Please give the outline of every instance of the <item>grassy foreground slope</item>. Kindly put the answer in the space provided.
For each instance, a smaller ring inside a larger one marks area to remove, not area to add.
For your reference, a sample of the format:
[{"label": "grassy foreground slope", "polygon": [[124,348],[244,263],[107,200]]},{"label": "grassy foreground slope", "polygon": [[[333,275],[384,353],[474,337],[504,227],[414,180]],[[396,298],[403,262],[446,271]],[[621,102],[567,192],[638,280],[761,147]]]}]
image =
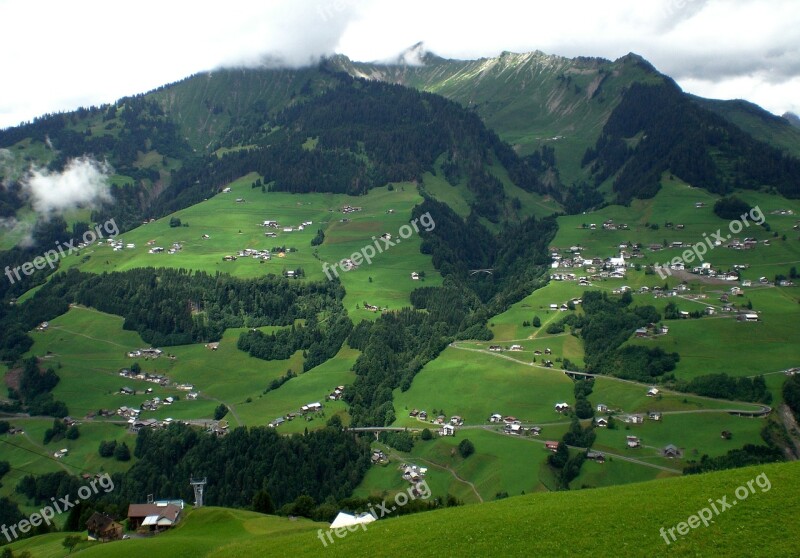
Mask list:
[{"label": "grassy foreground slope", "polygon": [[[214,508],[190,512],[183,526],[151,540],[130,540],[101,545],[75,553],[82,557],[142,556],[156,557],[305,556],[400,556],[413,552],[414,556],[534,556],[573,555],[656,556],[668,554],[675,556],[796,556],[799,548],[795,532],[800,522],[800,501],[795,496],[800,486],[800,466],[795,463],[783,463],[611,488],[520,496],[490,503],[453,508],[394,519],[385,519],[338,539],[323,548],[316,530],[327,525],[262,516],[254,513]],[[659,530],[673,528],[716,500],[724,499],[733,506],[715,516],[710,524],[692,529],[667,546]],[[16,549],[27,548],[37,557],[37,539],[15,544]],[[736,490],[758,477],[761,484],[751,483],[753,490],[737,499]],[[41,544],[52,544],[52,539],[43,539]]]}]

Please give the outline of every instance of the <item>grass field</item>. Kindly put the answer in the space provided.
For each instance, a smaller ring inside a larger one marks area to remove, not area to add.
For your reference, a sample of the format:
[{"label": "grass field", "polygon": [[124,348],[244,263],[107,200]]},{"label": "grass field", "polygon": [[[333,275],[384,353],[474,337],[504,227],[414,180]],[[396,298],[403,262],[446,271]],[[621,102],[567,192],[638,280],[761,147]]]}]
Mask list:
[{"label": "grass field", "polygon": [[[415,233],[404,239],[399,239],[400,228],[409,223],[412,208],[423,200],[414,186],[408,182],[371,190],[368,195],[359,197],[329,194],[306,194],[264,193],[249,186],[259,176],[250,174],[230,184],[231,191],[120,235],[118,239],[136,247],[115,252],[108,244],[96,244],[64,259],[61,268],[75,267],[95,273],[149,266],[180,268],[227,273],[239,277],[252,277],[302,268],[309,280],[327,280],[322,263],[333,264],[374,243],[375,239],[388,232],[398,244],[388,247],[379,241],[381,252],[370,263],[348,272],[336,271],[347,291],[344,306],[357,317],[372,318],[375,314],[356,308],[366,301],[380,307],[398,308],[408,305],[409,293],[420,284],[410,279],[411,271],[425,271],[425,284],[436,285],[442,280],[428,257],[419,253],[420,237]],[[222,258],[247,248],[272,250],[279,247],[296,249],[267,261],[245,258],[225,263]],[[326,241],[317,248],[310,245],[319,228],[325,232]],[[280,229],[267,229],[259,225],[266,220],[277,220]],[[339,209],[346,205],[362,207],[361,211],[345,214]],[[151,243],[166,250],[158,254],[148,254]],[[173,255],[166,252],[177,241],[183,248]],[[174,228],[169,225],[171,217],[179,218],[183,226]],[[297,230],[298,226],[309,221],[313,223],[302,230]],[[265,231],[277,233],[277,238],[265,237]],[[283,232],[283,226],[296,228],[291,232]]]},{"label": "grass field", "polygon": [[[519,496],[477,506],[471,505],[382,520],[323,544],[318,537],[320,529],[327,531],[327,524],[267,516],[251,512],[214,508],[190,510],[180,527],[152,539],[134,539],[89,547],[74,553],[82,557],[122,557],[146,555],[151,557],[306,556],[344,556],[405,555],[411,547],[418,556],[516,556],[553,555],[553,548],[569,549],[569,554],[607,553],[615,556],[634,557],[668,554],[678,556],[794,556],[797,550],[795,532],[800,503],[794,495],[800,487],[797,463],[785,463],[589,490]],[[13,551],[28,550],[35,556],[62,558],[67,552],[57,544],[63,536],[53,534],[13,543]],[[700,523],[681,537],[675,526],[722,497],[738,504],[713,515],[707,527]],[[585,480],[590,481],[592,469],[587,467]],[[672,527],[675,541],[668,536]],[[536,536],[519,535],[534,532]],[[757,536],[769,532],[769,537]]]}]

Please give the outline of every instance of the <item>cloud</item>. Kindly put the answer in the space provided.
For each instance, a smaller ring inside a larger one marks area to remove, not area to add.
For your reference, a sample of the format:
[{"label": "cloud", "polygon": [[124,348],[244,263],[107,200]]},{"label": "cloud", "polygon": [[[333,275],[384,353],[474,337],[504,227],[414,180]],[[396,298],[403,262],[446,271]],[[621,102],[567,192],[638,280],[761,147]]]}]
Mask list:
[{"label": "cloud", "polygon": [[[468,58],[495,56],[505,50],[519,52],[538,50],[564,56],[598,56],[613,60],[632,51],[642,55],[684,87],[695,82],[733,85],[740,76],[775,87],[752,86],[750,100],[775,111],[798,110],[797,93],[787,83],[800,76],[800,15],[796,0],[565,0],[553,2],[514,0],[394,0],[270,0],[263,2],[228,0],[224,5],[208,0],[196,0],[189,11],[181,2],[138,0],[135,10],[100,0],[51,1],[0,0],[0,22],[36,22],[37,35],[46,39],[31,42],[29,25],[5,25],[0,34],[0,50],[17,54],[0,58],[0,75],[14,77],[14,87],[0,91],[0,128],[46,113],[108,102],[182,79],[191,74],[224,66],[300,66],[337,51],[359,61],[395,59],[406,47],[422,40],[430,51],[443,57]],[[146,29],[148,40],[119,41],[118,28],[106,22],[122,17],[131,29]]]},{"label": "cloud", "polygon": [[54,173],[46,169],[32,168],[22,181],[23,192],[29,197],[32,207],[37,213],[46,218],[53,214],[60,214],[66,211],[78,208],[95,208],[101,203],[113,200],[109,190],[108,179],[111,169],[106,163],[100,163],[87,157],[70,160],[62,172]]}]

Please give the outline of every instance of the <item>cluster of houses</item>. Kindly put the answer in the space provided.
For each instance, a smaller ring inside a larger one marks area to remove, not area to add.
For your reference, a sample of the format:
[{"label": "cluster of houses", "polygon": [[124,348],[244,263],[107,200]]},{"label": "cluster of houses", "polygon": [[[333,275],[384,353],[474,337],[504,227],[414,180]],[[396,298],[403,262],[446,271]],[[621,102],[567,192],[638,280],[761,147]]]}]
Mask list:
[{"label": "cluster of houses", "polygon": [[380,307],[373,305],[364,302],[363,307],[367,310],[372,312],[376,312],[380,311]]},{"label": "cluster of houses", "polygon": [[[182,250],[183,246],[180,242],[174,242],[171,246],[167,251],[168,254],[172,255]],[[160,246],[152,246],[148,251],[148,253],[153,254],[163,253],[165,251],[164,247]]]},{"label": "cluster of houses", "polygon": [[388,458],[383,451],[376,449],[372,451],[371,460],[372,464],[383,464],[388,463]]},{"label": "cluster of houses", "polygon": [[495,413],[487,420],[491,423],[503,424],[503,432],[510,435],[530,435],[537,436],[541,435],[542,427],[534,426],[525,428],[520,420],[513,416],[504,416],[499,413]]},{"label": "cluster of houses", "polygon": [[654,337],[663,335],[667,335],[669,331],[669,327],[667,325],[651,323],[645,327],[637,328],[634,333],[635,337],[640,338]]},{"label": "cluster of houses", "polygon": [[155,359],[162,355],[163,351],[159,349],[150,347],[151,348],[144,348],[136,349],[127,353],[128,358],[137,358],[142,357],[147,358],[151,358]]},{"label": "cluster of houses", "polygon": [[[128,369],[123,369],[119,371],[119,376],[131,379],[142,380],[160,385],[165,387],[169,382],[169,378],[160,374],[152,374],[142,371],[135,373]],[[122,393],[133,394],[132,390],[130,393],[124,392]]]},{"label": "cluster of houses", "polygon": [[[551,268],[556,269],[582,267],[590,277],[577,277],[572,273],[558,273],[551,275],[551,279],[558,281],[570,281],[579,280],[582,286],[588,286],[590,279],[594,281],[611,278],[625,278],[627,266],[626,257],[643,257],[642,253],[628,253],[623,250],[618,257],[596,258],[586,259],[580,256],[580,252],[572,252],[571,257],[563,257],[556,250],[550,254],[552,259]],[[581,249],[577,245],[569,249]]]},{"label": "cluster of houses", "polygon": [[511,351],[523,351],[523,346],[516,344],[515,344],[505,347],[498,345],[490,345],[488,350],[494,352],[501,352],[506,350]]},{"label": "cluster of houses", "polygon": [[346,205],[339,210],[343,213],[347,214],[357,212],[362,210],[362,208],[361,207]]},{"label": "cluster of houses", "polygon": [[[121,251],[124,249],[133,249],[136,247],[134,243],[124,243],[121,239],[109,238],[107,241],[108,245],[111,246],[113,251]],[[78,248],[82,248],[86,246],[86,244],[82,243],[78,245]]]},{"label": "cluster of houses", "polygon": [[[238,257],[244,258],[248,257],[254,259],[265,261],[270,260],[272,256],[269,250],[263,249],[244,248],[244,249],[238,251]],[[223,257],[223,261],[234,261],[238,258],[235,256],[228,255]]]},{"label": "cluster of houses", "polygon": [[414,485],[423,481],[427,472],[428,468],[410,464],[402,464],[400,467],[402,478],[410,483]]},{"label": "cluster of houses", "polygon": [[[265,220],[259,225],[268,229],[279,230],[288,233],[296,231],[300,231],[304,230],[308,226],[310,226],[314,223],[311,221],[305,221],[296,227],[290,226],[281,226],[277,221],[273,220]],[[273,238],[277,236],[277,234],[268,230],[265,235]]]},{"label": "cluster of houses", "polygon": [[[323,407],[320,402],[314,402],[301,406],[299,412],[291,412],[281,417],[275,419],[268,423],[269,427],[275,428],[283,424],[288,421],[291,421],[300,416],[304,416],[310,413],[316,413],[321,411]],[[343,386],[339,386],[343,389]]]},{"label": "cluster of houses", "polygon": [[342,397],[344,393],[345,386],[343,385],[339,385],[341,386],[338,386],[329,394],[328,399],[334,401],[340,400]]}]

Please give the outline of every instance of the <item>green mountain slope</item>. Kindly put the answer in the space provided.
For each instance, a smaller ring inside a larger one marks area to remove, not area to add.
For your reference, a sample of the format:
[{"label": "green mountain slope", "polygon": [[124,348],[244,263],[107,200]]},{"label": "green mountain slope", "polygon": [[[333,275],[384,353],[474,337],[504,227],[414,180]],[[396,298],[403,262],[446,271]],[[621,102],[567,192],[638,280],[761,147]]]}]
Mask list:
[{"label": "green mountain slope", "polygon": [[476,111],[492,129],[523,154],[529,154],[544,145],[554,147],[563,181],[568,184],[580,178],[580,160],[586,148],[595,142],[606,120],[619,101],[622,90],[632,82],[660,82],[663,78],[651,65],[638,56],[631,54],[613,62],[597,58],[566,58],[537,52],[517,54],[505,52],[498,57],[473,60],[446,60],[429,54],[421,56],[421,65],[353,63],[344,57],[337,57],[332,62],[352,75],[396,83],[440,94]]},{"label": "green mountain slope", "polygon": [[742,100],[721,100],[707,99],[689,95],[691,99],[701,106],[715,113],[736,125],[757,139],[784,150],[795,156],[800,156],[800,128],[787,116],[779,117],[750,102]]},{"label": "green mountain slope", "polygon": [[[147,540],[129,540],[99,545],[75,553],[81,557],[175,556],[214,557],[247,556],[399,556],[412,552],[416,556],[552,556],[602,554],[624,557],[661,556],[796,556],[798,549],[795,531],[799,524],[800,502],[794,495],[800,487],[798,464],[778,464],[601,489],[522,496],[499,501],[381,520],[337,538],[326,539],[327,525],[288,520],[248,512],[211,508],[190,511],[183,525],[169,532]],[[29,549],[35,557],[54,545],[50,535],[13,544],[15,550]],[[709,518],[707,527],[699,517],[693,519],[699,512]]]}]

